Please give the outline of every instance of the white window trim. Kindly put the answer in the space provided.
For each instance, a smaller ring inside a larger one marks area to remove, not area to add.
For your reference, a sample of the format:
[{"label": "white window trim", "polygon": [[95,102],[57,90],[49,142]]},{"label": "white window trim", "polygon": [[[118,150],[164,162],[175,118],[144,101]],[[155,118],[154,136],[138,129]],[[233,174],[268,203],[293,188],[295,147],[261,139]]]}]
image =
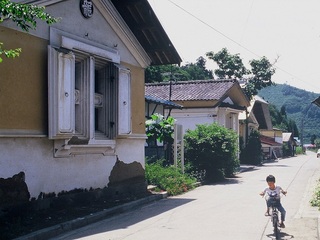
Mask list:
[{"label": "white window trim", "polygon": [[54,140],[54,157],[58,158],[67,157],[71,157],[76,155],[93,154],[101,154],[105,156],[110,155],[115,155],[115,148],[116,144],[114,140],[105,140],[102,144],[100,140],[99,143],[94,142],[94,141],[87,145],[69,145],[68,143],[69,139],[67,140]]},{"label": "white window trim", "polygon": [[111,52],[110,50],[106,50],[101,48],[90,45],[85,43],[62,36],[61,39],[61,47],[72,50],[78,50],[86,52],[91,54],[100,56],[107,59],[112,62],[116,63],[120,63],[120,57],[117,52]]},{"label": "white window trim", "polygon": [[[84,144],[68,144],[69,140],[75,135],[74,119],[75,115],[74,110],[75,98],[67,98],[70,96],[75,96],[75,69],[71,65],[75,66],[75,58],[72,52],[67,54],[57,52],[52,46],[48,46],[49,56],[49,77],[49,139],[54,139],[54,157],[68,157],[80,154],[92,154],[115,155],[116,140],[98,140],[94,139],[93,127],[92,124],[94,124],[92,111],[89,111],[90,124],[89,131],[89,141]],[[130,70],[117,64],[119,72],[118,99],[118,121],[117,134],[122,137],[131,134],[131,100],[130,89],[131,81]],[[70,50],[78,50],[104,58],[109,61],[116,63],[120,63],[120,57],[117,51],[106,48],[102,49],[98,46],[73,39],[64,36],[56,37],[63,32],[53,29],[52,34],[50,39],[55,39],[53,42],[56,47]],[[69,100],[66,104],[70,105],[69,111],[61,111],[59,97]],[[58,64],[62,61],[54,62],[49,55],[55,55],[52,57],[58,57],[63,60],[63,64]],[[60,69],[65,67],[66,64],[71,70],[66,73],[61,73]],[[59,81],[54,81],[54,78],[60,74],[70,74],[67,76],[61,76]],[[122,91],[120,85],[128,87],[128,91]],[[61,80],[65,78],[73,79],[70,82]],[[57,46],[56,39],[60,39],[60,46]],[[63,128],[60,126],[61,120]],[[128,121],[123,121],[124,118]]]},{"label": "white window trim", "polygon": [[83,38],[79,37],[67,32],[57,29],[51,27],[50,30],[50,45],[53,47],[59,48],[64,47],[70,50],[80,50],[96,55],[103,56],[111,62],[120,64],[120,56],[119,52],[115,49]]}]

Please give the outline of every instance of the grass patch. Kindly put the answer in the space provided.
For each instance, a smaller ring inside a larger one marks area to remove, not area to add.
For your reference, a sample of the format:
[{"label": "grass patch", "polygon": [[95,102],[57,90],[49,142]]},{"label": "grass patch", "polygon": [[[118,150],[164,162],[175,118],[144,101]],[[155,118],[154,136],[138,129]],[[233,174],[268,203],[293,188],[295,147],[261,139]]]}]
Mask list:
[{"label": "grass patch", "polygon": [[310,201],[311,206],[316,207],[318,207],[319,211],[320,209],[320,182],[319,179],[313,196],[311,200]]}]

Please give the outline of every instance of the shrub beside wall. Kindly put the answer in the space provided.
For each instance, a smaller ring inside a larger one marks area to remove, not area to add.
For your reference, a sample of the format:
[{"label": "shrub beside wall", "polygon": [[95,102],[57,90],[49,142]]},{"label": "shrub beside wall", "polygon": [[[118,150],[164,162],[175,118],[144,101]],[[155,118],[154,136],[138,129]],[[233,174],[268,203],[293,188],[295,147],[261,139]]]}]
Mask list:
[{"label": "shrub beside wall", "polygon": [[201,171],[205,170],[206,174],[205,179],[207,181],[215,181],[223,179],[221,178],[232,176],[240,165],[238,157],[238,136],[234,131],[223,127],[213,123],[214,124],[197,125],[196,130],[188,130],[185,136],[185,154],[186,162],[192,165],[194,170]]},{"label": "shrub beside wall", "polygon": [[170,195],[177,195],[189,191],[195,187],[196,179],[186,174],[182,174],[180,170],[173,166],[163,166],[164,161],[159,160],[159,161],[150,164],[146,164],[146,168],[145,171],[146,177],[148,184],[155,185],[160,189],[156,190],[162,190],[166,191]]}]

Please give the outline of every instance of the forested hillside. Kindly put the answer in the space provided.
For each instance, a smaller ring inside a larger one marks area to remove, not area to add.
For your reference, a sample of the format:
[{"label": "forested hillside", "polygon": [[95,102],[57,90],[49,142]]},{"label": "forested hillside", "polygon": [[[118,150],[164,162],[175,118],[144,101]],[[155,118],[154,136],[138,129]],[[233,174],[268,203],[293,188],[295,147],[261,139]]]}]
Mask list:
[{"label": "forested hillside", "polygon": [[320,138],[320,108],[313,104],[311,102],[320,95],[315,93],[310,92],[290,86],[286,84],[278,84],[274,86],[267,87],[259,91],[259,96],[263,98],[271,104],[275,105],[279,110],[284,106],[288,117],[295,121],[298,127],[300,134],[302,133],[304,137],[304,143],[310,143],[310,140],[313,134],[318,138]]}]

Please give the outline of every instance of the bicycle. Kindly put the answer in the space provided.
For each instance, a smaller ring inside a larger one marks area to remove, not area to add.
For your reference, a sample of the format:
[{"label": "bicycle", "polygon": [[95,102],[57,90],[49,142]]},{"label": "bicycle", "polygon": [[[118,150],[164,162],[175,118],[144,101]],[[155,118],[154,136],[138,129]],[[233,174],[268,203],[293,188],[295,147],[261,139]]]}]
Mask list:
[{"label": "bicycle", "polygon": [[272,192],[266,196],[269,199],[265,199],[270,202],[270,207],[272,210],[271,217],[271,221],[273,225],[273,230],[276,240],[280,239],[280,235],[279,220],[279,212],[277,206],[278,201],[279,203],[279,196],[274,192]]}]

